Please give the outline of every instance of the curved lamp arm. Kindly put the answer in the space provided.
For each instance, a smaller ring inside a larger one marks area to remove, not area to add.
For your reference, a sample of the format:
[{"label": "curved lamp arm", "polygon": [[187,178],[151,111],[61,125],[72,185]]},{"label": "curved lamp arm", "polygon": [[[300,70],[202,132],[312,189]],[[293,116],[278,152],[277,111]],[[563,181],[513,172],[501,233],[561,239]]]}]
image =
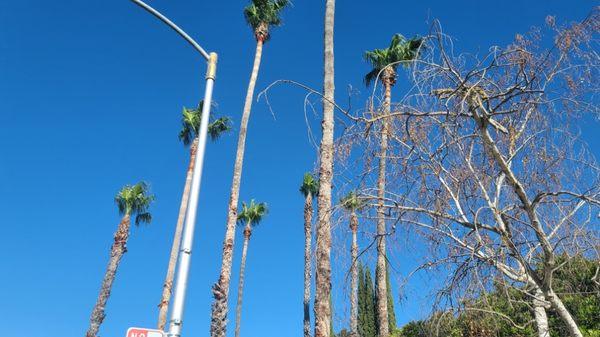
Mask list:
[{"label": "curved lamp arm", "polygon": [[191,45],[208,61],[210,57],[208,53],[194,40],[186,33],[174,23],[166,17],[156,10],[147,4],[140,0],[130,0],[147,11],[153,15],[166,24],[176,32],[183,38]]}]

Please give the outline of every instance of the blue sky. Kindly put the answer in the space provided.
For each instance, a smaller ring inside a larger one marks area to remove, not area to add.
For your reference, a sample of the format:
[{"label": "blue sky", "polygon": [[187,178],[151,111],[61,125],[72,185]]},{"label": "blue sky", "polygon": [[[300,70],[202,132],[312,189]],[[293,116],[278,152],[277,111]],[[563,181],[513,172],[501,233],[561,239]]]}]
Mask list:
[{"label": "blue sky", "polygon": [[[0,247],[1,314],[4,336],[83,336],[106,264],[113,233],[119,220],[113,196],[122,185],[143,180],[150,182],[157,199],[152,208],[153,224],[133,229],[128,251],[120,267],[101,336],[122,336],[129,326],[155,327],[158,304],[183,184],[188,153],[177,140],[182,105],[193,106],[200,100],[205,66],[196,53],[170,30],[126,0],[55,1],[0,1],[0,207],[2,235]],[[249,129],[240,199],[268,201],[271,211],[250,241],[241,334],[265,337],[302,336],[302,198],[297,190],[303,173],[313,168],[316,150],[307,137],[302,90],[281,85],[271,92],[270,100],[275,120],[264,101],[255,103]],[[363,105],[365,94],[361,79],[368,69],[361,56],[364,50],[386,46],[391,35],[398,32],[408,36],[426,33],[432,17],[440,19],[446,32],[455,37],[459,51],[485,52],[491,44],[506,45],[517,33],[542,23],[548,13],[568,21],[582,19],[593,5],[592,1],[418,1],[377,0],[371,1],[337,1],[335,42],[337,99],[346,104],[348,85],[363,93],[353,100],[355,105]],[[219,103],[218,113],[233,117],[237,130],[254,50],[254,40],[241,15],[246,1],[157,0],[149,2],[172,18],[209,50],[220,53],[220,64],[214,99]],[[217,279],[237,133],[233,133],[208,147],[203,182],[184,329],[185,336],[208,336],[211,284]],[[284,26],[273,31],[272,38],[265,46],[257,92],[276,79],[292,79],[321,88],[323,0],[297,1],[284,15]],[[422,275],[407,286],[395,308],[399,324],[426,315],[430,281]],[[348,308],[344,283],[343,262],[334,264],[336,330],[346,326]],[[400,297],[398,286],[415,261],[409,261],[411,247],[399,238],[391,256],[397,270],[392,277],[397,301]],[[347,262],[345,225],[335,233],[334,259]],[[597,149],[598,137],[592,134],[595,124],[584,129],[584,137]],[[234,300],[240,245],[236,249],[232,294]],[[319,134],[319,115],[309,115],[310,127]]]}]

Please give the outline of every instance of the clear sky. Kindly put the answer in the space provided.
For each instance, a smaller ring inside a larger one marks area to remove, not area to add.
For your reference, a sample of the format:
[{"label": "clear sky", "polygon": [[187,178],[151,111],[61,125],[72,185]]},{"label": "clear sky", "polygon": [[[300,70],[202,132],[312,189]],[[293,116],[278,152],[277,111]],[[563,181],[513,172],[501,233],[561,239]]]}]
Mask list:
[{"label": "clear sky", "polygon": [[[113,196],[123,184],[147,180],[158,198],[152,208],[155,220],[148,226],[134,229],[117,277],[100,335],[107,337],[123,336],[129,326],[154,327],[188,156],[177,138],[182,105],[194,106],[201,97],[205,66],[199,55],[162,24],[126,0],[50,1],[0,1],[0,229],[0,318],[3,336],[83,337],[105,268],[113,235],[119,220]],[[250,122],[241,192],[241,200],[255,199],[269,203],[271,212],[252,237],[249,250],[241,335],[261,337],[301,336],[302,327],[303,199],[297,191],[303,173],[314,167],[316,150],[309,140],[303,110],[304,93],[296,88],[281,86],[271,91],[270,100],[275,120],[264,101],[255,103]],[[208,336],[211,296],[210,285],[217,280],[239,120],[254,51],[255,41],[241,14],[246,1],[159,0],[148,1],[183,27],[207,49],[221,54],[215,94],[219,113],[233,117],[237,130],[214,144],[208,144],[184,329],[184,336]],[[526,32],[530,26],[542,24],[549,13],[567,21],[582,19],[596,2],[583,0],[491,1],[401,1],[395,0],[341,1],[337,3],[335,38],[337,99],[346,106],[348,86],[363,93],[352,100],[359,107],[365,99],[362,77],[369,69],[362,59],[363,50],[387,46],[392,33],[425,34],[432,18],[440,19],[446,32],[455,37],[458,51],[484,52],[492,45],[506,45],[518,32]],[[265,47],[257,92],[276,79],[286,78],[300,81],[319,89],[322,81],[322,28],[324,1],[298,0],[284,15],[284,26],[275,30]],[[428,278],[415,278],[400,295],[398,286],[412,265],[408,249],[399,246],[392,255],[394,292],[398,324],[427,315]],[[347,304],[342,263],[334,263],[336,330],[347,326]],[[346,261],[346,226],[336,231],[334,258]],[[237,245],[231,294],[233,312],[241,244]],[[308,115],[309,124],[318,137],[319,115]],[[587,138],[597,149],[598,139],[590,133],[598,125],[588,126]]]}]

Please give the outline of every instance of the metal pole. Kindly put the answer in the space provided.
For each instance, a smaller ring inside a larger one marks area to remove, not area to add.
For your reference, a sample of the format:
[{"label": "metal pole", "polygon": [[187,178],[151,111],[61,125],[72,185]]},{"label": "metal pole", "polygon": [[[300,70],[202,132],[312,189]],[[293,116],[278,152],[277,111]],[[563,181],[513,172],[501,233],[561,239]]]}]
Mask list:
[{"label": "metal pole", "polygon": [[156,10],[142,1],[140,0],[131,0],[136,4],[144,9],[166,24],[171,28],[189,43],[193,47],[208,61],[209,59],[209,54],[193,39],[173,22]]},{"label": "metal pole", "polygon": [[174,293],[171,311],[171,317],[168,336],[177,337],[181,335],[185,297],[188,277],[191,259],[192,248],[201,178],[207,135],[212,97],[213,86],[216,74],[217,58],[217,53],[211,53],[209,56],[208,66],[206,76],[206,86],[199,134],[198,153],[196,157],[194,170],[191,185],[191,192],[186,215],[178,266]]},{"label": "metal pole", "polygon": [[180,337],[183,321],[183,316],[187,284],[189,272],[197,210],[207,135],[212,99],[213,86],[216,78],[217,62],[217,53],[208,53],[186,33],[169,19],[153,8],[140,0],[131,0],[166,24],[176,32],[190,44],[207,60],[206,83],[200,128],[198,136],[199,140],[192,178],[190,196],[186,213],[178,266],[173,298],[171,306],[171,318],[169,326],[169,331],[167,335],[171,337]]}]

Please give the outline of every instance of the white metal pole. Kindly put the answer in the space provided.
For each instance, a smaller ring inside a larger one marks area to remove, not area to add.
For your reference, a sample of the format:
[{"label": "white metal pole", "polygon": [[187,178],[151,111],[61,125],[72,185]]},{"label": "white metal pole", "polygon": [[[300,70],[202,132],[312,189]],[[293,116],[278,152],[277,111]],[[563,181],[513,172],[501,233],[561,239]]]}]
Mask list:
[{"label": "white metal pole", "polygon": [[180,337],[183,321],[184,304],[191,258],[193,241],[201,179],[207,137],[207,133],[209,121],[213,87],[216,73],[217,53],[210,53],[206,77],[206,85],[199,133],[198,152],[195,161],[195,165],[192,178],[190,196],[187,209],[177,272],[177,277],[175,285],[168,336],[173,337]]},{"label": "white metal pole", "polygon": [[177,276],[174,289],[173,300],[171,306],[171,318],[169,326],[169,331],[167,335],[173,337],[180,337],[183,321],[183,316],[187,284],[189,272],[199,195],[205,150],[207,138],[207,133],[210,115],[210,110],[212,103],[212,94],[214,82],[216,78],[217,60],[217,53],[208,53],[186,33],[174,23],[155,9],[140,0],[131,0],[169,26],[196,49],[207,61],[206,83],[200,128],[198,136],[199,138],[196,159],[192,178],[190,196],[185,217],[184,229],[179,257],[179,262],[177,268]]}]

